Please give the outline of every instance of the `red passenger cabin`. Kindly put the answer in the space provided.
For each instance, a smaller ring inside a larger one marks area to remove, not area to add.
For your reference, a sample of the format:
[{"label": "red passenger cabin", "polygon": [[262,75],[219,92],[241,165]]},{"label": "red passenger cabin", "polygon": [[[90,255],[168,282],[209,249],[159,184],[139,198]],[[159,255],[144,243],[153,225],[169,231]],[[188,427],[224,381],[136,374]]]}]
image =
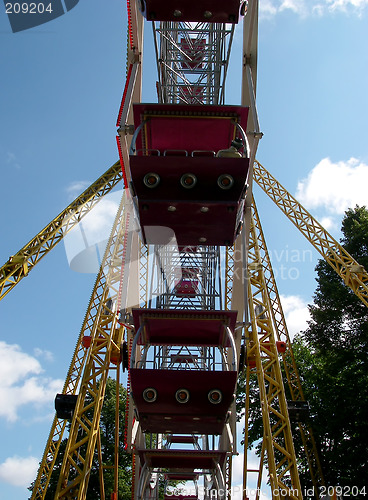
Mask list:
[{"label": "red passenger cabin", "polygon": [[[197,481],[199,474],[204,475],[211,475],[220,489],[224,492],[225,485],[224,478],[222,471],[226,458],[226,451],[222,450],[202,450],[198,449],[194,450],[170,449],[148,449],[136,448],[140,459],[141,471],[138,484],[138,498],[144,498],[143,493],[150,477],[152,472],[164,474],[165,479],[170,479],[183,482],[185,480]],[[195,495],[174,496],[176,499],[185,500],[194,500],[198,498],[198,488],[195,486]],[[217,497],[221,500],[225,498],[223,493]],[[163,499],[172,498],[170,494]],[[172,474],[170,471],[176,471]]]},{"label": "red passenger cabin", "polygon": [[175,234],[178,245],[232,245],[241,230],[249,169],[249,153],[244,145],[243,157],[216,157],[218,151],[228,149],[235,138],[241,138],[246,145],[245,133],[249,108],[237,106],[147,104],[134,104],[134,123],[136,131],[133,140],[130,157],[131,188],[135,197],[144,243],[163,244],[167,241],[160,241],[160,231],[149,232],[154,234],[153,240],[147,233],[146,226],[163,226],[172,230]]},{"label": "red passenger cabin", "polygon": [[236,24],[241,16],[244,15],[246,2],[241,2],[238,0],[202,0],[199,2],[195,0],[140,0],[140,9],[144,16],[150,21],[162,21],[185,22],[189,21],[196,22],[227,23]]},{"label": "red passenger cabin", "polygon": [[[222,433],[233,398],[237,378],[235,344],[232,335],[235,327],[236,311],[209,311],[146,309],[137,309],[133,311],[136,334],[133,345],[130,372],[132,393],[141,427],[143,432],[171,434],[175,433],[192,434],[209,434],[218,435]],[[202,354],[216,351],[219,347],[228,351],[228,355],[216,357]],[[154,351],[154,358],[149,358],[148,347]]]},{"label": "red passenger cabin", "polygon": [[190,268],[182,268],[182,275],[177,284],[175,285],[174,292],[177,297],[194,297],[200,292],[198,287],[199,283],[198,274],[198,270]]},{"label": "red passenger cabin", "polygon": [[147,468],[158,469],[166,469],[170,470],[175,469],[193,472],[198,469],[209,470],[215,470],[218,464],[222,466],[226,457],[226,452],[215,450],[196,450],[152,449],[138,449],[139,457],[140,455],[141,464],[147,464]]}]

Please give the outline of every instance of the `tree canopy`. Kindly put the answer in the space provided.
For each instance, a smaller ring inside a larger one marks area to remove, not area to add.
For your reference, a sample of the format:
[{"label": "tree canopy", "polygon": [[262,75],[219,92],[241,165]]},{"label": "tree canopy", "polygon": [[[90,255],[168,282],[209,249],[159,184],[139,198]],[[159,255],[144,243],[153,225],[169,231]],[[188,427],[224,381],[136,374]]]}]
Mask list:
[{"label": "tree canopy", "polygon": [[[317,265],[317,287],[314,297],[314,303],[308,307],[312,318],[307,329],[294,340],[294,351],[298,365],[306,398],[310,404],[311,414],[311,423],[318,446],[326,485],[330,486],[357,487],[362,488],[366,485],[368,472],[368,309],[325,261],[321,259]],[[347,210],[342,222],[342,246],[362,265],[368,270],[368,210],[364,207],[357,207]]]},{"label": "tree canopy", "polygon": [[[313,431],[320,457],[326,486],[340,486],[351,489],[355,487],[368,494],[367,480],[368,472],[368,309],[336,273],[325,260],[320,260],[316,266],[317,284],[313,303],[309,307],[311,318],[307,330],[301,333],[294,339],[293,349],[306,399],[310,407],[309,423]],[[341,245],[368,271],[368,210],[364,207],[357,207],[347,210],[342,222],[342,234]],[[258,443],[263,434],[262,420],[256,376],[251,374],[250,388],[249,447]],[[302,486],[305,491],[312,486],[309,469],[296,423],[292,423],[294,442]],[[241,375],[238,382],[237,403],[238,416],[242,414],[244,409],[245,381]],[[285,383],[285,390],[288,395],[288,388]]]},{"label": "tree canopy", "polygon": [[[114,473],[113,469],[108,467],[112,466],[114,462],[115,432],[116,381],[111,378],[107,379],[104,402],[101,412],[100,424],[101,436],[101,445],[103,465],[107,467],[104,472],[104,481],[106,498],[110,498],[113,491],[114,479]],[[120,436],[119,443],[119,477],[118,500],[131,500],[131,483],[132,485],[131,455],[124,451],[124,435],[125,413],[127,391],[121,384],[119,387],[120,398],[119,425]],[[65,437],[60,446],[60,449],[55,466],[52,473],[49,486],[44,499],[53,499],[55,494],[67,440]],[[94,459],[92,466],[86,497],[87,500],[94,500],[100,497],[99,466],[96,453]],[[28,488],[32,491],[33,485]]]}]

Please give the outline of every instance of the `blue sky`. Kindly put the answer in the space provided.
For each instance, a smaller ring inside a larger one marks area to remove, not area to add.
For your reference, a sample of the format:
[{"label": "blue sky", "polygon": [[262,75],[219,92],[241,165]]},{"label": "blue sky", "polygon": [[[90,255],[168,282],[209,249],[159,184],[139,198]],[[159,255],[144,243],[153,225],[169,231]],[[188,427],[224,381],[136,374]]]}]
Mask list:
[{"label": "blue sky", "polygon": [[[125,80],[126,8],[123,1],[80,0],[79,4],[67,14],[43,26],[13,34],[4,11],[0,8],[0,44],[1,84],[0,107],[0,159],[2,195],[0,217],[0,262],[4,262],[36,234],[78,194],[116,161],[115,124]],[[260,143],[257,158],[338,239],[342,213],[350,206],[367,204],[368,164],[367,117],[368,57],[368,0],[289,0],[281,1],[261,0],[259,36],[257,101],[260,123],[264,136]],[[28,497],[26,487],[33,479],[46,442],[53,414],[53,398],[62,386],[89,299],[95,276],[71,271],[65,250],[61,243],[0,304],[0,494],[0,500],[21,500]],[[255,188],[256,199],[292,333],[304,327],[307,316],[306,304],[310,302],[315,287],[314,270],[318,255],[285,217],[259,189]],[[239,26],[234,44],[228,81],[227,104],[240,103],[242,38]],[[149,25],[144,56],[144,101],[155,102],[155,69]],[[241,477],[237,465],[233,470]]]}]

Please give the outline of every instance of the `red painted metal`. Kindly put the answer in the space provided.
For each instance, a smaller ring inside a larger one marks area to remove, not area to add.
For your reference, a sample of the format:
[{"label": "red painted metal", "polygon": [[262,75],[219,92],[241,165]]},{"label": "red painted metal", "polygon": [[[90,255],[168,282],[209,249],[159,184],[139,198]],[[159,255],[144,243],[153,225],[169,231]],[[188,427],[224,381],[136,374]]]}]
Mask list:
[{"label": "red painted metal", "polygon": [[164,495],[163,500],[196,500],[198,499],[197,495]]},{"label": "red painted metal", "polygon": [[[159,203],[163,201],[166,209],[169,203],[184,202],[197,202],[198,206],[203,206],[208,203],[223,206],[237,205],[242,195],[247,178],[249,163],[249,158],[219,158],[208,156],[198,156],[192,157],[175,154],[167,156],[130,156],[130,167],[136,194],[142,204]],[[218,176],[229,173],[234,179],[234,183],[231,189],[225,190],[220,188],[217,183]],[[185,189],[180,182],[181,176],[188,173],[193,173],[197,178],[197,182],[193,188]],[[151,172],[160,176],[160,182],[156,187],[152,188],[146,186],[143,181],[144,176]]]},{"label": "red painted metal", "polygon": [[197,436],[189,435],[169,435],[167,439],[171,444],[175,443],[176,444],[191,444],[196,445],[198,442],[198,438]]},{"label": "red painted metal", "polygon": [[126,98],[128,90],[129,82],[131,77],[133,66],[133,64],[130,64],[128,70],[125,84],[121,103],[119,110],[117,121],[117,126],[121,126],[121,117]]},{"label": "red painted metal", "polygon": [[82,340],[82,344],[84,348],[89,348],[91,346],[92,338],[91,336],[84,336]]},{"label": "red painted metal", "polygon": [[181,99],[186,103],[191,104],[197,104],[203,102],[205,97],[205,93],[206,87],[198,85],[178,85],[178,94]]},{"label": "red painted metal", "polygon": [[171,480],[175,480],[179,481],[184,480],[188,481],[193,480],[191,481],[198,480],[199,477],[198,474],[194,473],[181,473],[183,474],[177,473],[166,473],[165,475],[165,479]]},{"label": "red painted metal", "polygon": [[181,310],[143,309],[133,309],[133,318],[136,331],[143,325],[137,344],[144,345],[148,343],[152,345],[159,344],[164,345],[217,346],[222,346],[229,347],[230,343],[226,334],[224,327],[228,326],[233,333],[237,315],[237,311],[205,311]]},{"label": "red painted metal", "polygon": [[174,292],[177,297],[195,297],[199,292],[199,287],[198,289],[199,281],[198,277],[199,273],[199,270],[195,268],[190,268],[182,267],[181,270],[181,275],[177,277],[180,278],[174,289]]},{"label": "red painted metal", "polygon": [[195,280],[181,279],[177,285],[175,287],[174,292],[176,296],[181,297],[193,297],[197,295],[198,291],[198,280]]},{"label": "red painted metal", "polygon": [[126,173],[126,171],[123,156],[121,146],[121,140],[120,136],[116,136],[117,145],[118,149],[120,162],[122,170],[123,176],[124,187],[127,188],[128,184]]},{"label": "red painted metal", "polygon": [[[278,353],[285,353],[287,347],[286,342],[282,341],[276,341],[276,348]],[[271,342],[262,342],[262,345],[268,349],[269,349],[270,343]]]},{"label": "red painted metal", "polygon": [[134,45],[133,30],[132,21],[132,17],[130,0],[127,0],[127,7],[128,25],[128,29],[129,47],[132,49]]},{"label": "red painted metal", "polygon": [[182,21],[221,23],[227,23],[238,24],[240,17],[241,2],[238,0],[201,0],[200,2],[196,0],[141,0],[141,10],[145,17],[150,21],[165,21],[184,22]]},{"label": "red painted metal", "polygon": [[203,67],[203,63],[205,52],[206,40],[202,38],[197,38],[189,39],[182,38],[180,44],[182,52],[182,58],[181,64],[182,68],[191,70],[195,69],[199,69]]},{"label": "red painted metal", "polygon": [[[112,363],[116,365],[121,362],[121,353],[114,350],[112,350],[110,358],[111,363]],[[82,340],[82,343],[83,347],[87,349],[90,348],[92,341],[92,337],[90,336],[84,336]],[[97,346],[98,345],[102,345],[100,344],[106,343],[106,338],[102,337],[96,339]]]},{"label": "red painted metal", "polygon": [[[135,192],[137,196],[139,217],[145,243],[165,244],[166,232],[155,231],[152,238],[147,232],[147,226],[159,226],[171,229],[175,234],[178,245],[232,245],[240,229],[249,167],[249,158],[222,158],[214,157],[215,152],[229,147],[236,134],[235,120],[246,128],[248,108],[239,106],[167,105],[139,104],[134,106],[134,119],[136,127],[147,120],[136,140],[137,155],[130,156],[130,170]],[[225,174],[231,175],[234,181],[233,185],[228,189],[222,189],[218,183],[219,177]],[[182,177],[188,174],[194,175],[197,179],[189,189],[182,185]],[[144,181],[148,174],[153,174],[160,181],[151,185]],[[160,156],[151,156],[150,151],[160,152]]]},{"label": "red painted metal", "polygon": [[[129,421],[130,403],[130,397],[127,397],[126,400],[125,416],[124,429],[124,450],[128,450],[128,425]],[[133,341],[130,337],[129,341],[128,356],[128,366],[130,363],[131,354]],[[127,385],[127,394],[130,394],[131,381],[129,372],[128,370]],[[134,472],[133,474],[133,482],[134,480]],[[133,467],[134,463],[133,461],[132,465]],[[133,458],[134,460],[134,455]]]},{"label": "red painted metal", "polygon": [[235,127],[233,120],[237,121],[246,131],[249,107],[238,106],[194,105],[158,104],[142,103],[133,105],[134,123],[136,129],[143,121],[148,120],[144,128],[143,135],[139,134],[136,145],[136,149],[143,149],[142,136],[145,143],[145,149],[158,149],[163,154],[167,149],[187,150],[189,154],[194,150],[210,150],[217,151],[228,148],[235,136]]},{"label": "red painted metal", "polygon": [[[180,370],[130,369],[132,394],[139,416],[140,424],[143,432],[164,433],[177,433],[222,434],[228,410],[233,400],[237,376],[237,371],[208,371],[194,370],[186,371]],[[146,402],[143,397],[143,392],[148,386],[156,388],[157,398],[155,402],[151,403]],[[213,389],[222,391],[222,400],[217,404],[212,404],[208,398],[208,392]],[[178,389],[186,389],[190,395],[187,403],[180,403],[175,399],[175,394]]]},{"label": "red painted metal", "polygon": [[217,463],[221,467],[224,463],[226,456],[226,451],[220,451],[187,450],[159,449],[150,450],[148,449],[137,449],[142,465],[146,463],[149,468],[156,468],[179,469],[189,471],[194,471],[194,469],[204,469],[215,470]]},{"label": "red painted metal", "polygon": [[[152,244],[163,245],[167,244],[166,231],[171,230],[175,236],[178,246],[194,245],[231,246],[234,242],[241,228],[241,224],[237,225],[238,213],[242,211],[243,207],[237,204],[230,204],[223,205],[197,202],[199,203],[181,203],[179,207],[171,203],[143,204],[142,210],[139,210],[143,238],[145,244]],[[164,229],[153,234],[149,229],[153,226]],[[205,215],[201,211],[204,204],[208,211]],[[172,206],[176,208],[174,214],[167,208]]]},{"label": "red painted metal", "polygon": [[[241,228],[241,224],[237,225],[237,221],[243,209],[243,203],[220,203],[204,201],[192,202],[150,201],[146,203],[139,203],[139,216],[144,243],[162,245],[168,244],[166,231],[170,230],[175,237],[178,246],[197,245],[229,246],[233,244]],[[153,232],[149,229],[153,226],[163,228]],[[203,206],[208,211],[203,212]]]},{"label": "red painted metal", "polygon": [[277,352],[278,351],[280,353],[285,353],[287,347],[286,342],[280,341],[276,341]]},{"label": "red painted metal", "polygon": [[246,363],[247,367],[248,365],[250,369],[254,369],[256,366],[256,362],[255,358],[247,358]]}]

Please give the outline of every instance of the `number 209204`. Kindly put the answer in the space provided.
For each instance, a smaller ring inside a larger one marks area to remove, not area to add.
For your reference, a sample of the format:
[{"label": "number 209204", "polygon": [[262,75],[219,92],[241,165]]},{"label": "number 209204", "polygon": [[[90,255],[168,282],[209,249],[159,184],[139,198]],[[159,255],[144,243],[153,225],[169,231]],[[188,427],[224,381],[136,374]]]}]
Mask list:
[{"label": "number 209204", "polygon": [[25,3],[11,3],[9,2],[5,4],[6,12],[8,14],[33,14],[52,13],[53,11],[51,3],[46,4],[42,2],[32,3],[29,4]]}]

